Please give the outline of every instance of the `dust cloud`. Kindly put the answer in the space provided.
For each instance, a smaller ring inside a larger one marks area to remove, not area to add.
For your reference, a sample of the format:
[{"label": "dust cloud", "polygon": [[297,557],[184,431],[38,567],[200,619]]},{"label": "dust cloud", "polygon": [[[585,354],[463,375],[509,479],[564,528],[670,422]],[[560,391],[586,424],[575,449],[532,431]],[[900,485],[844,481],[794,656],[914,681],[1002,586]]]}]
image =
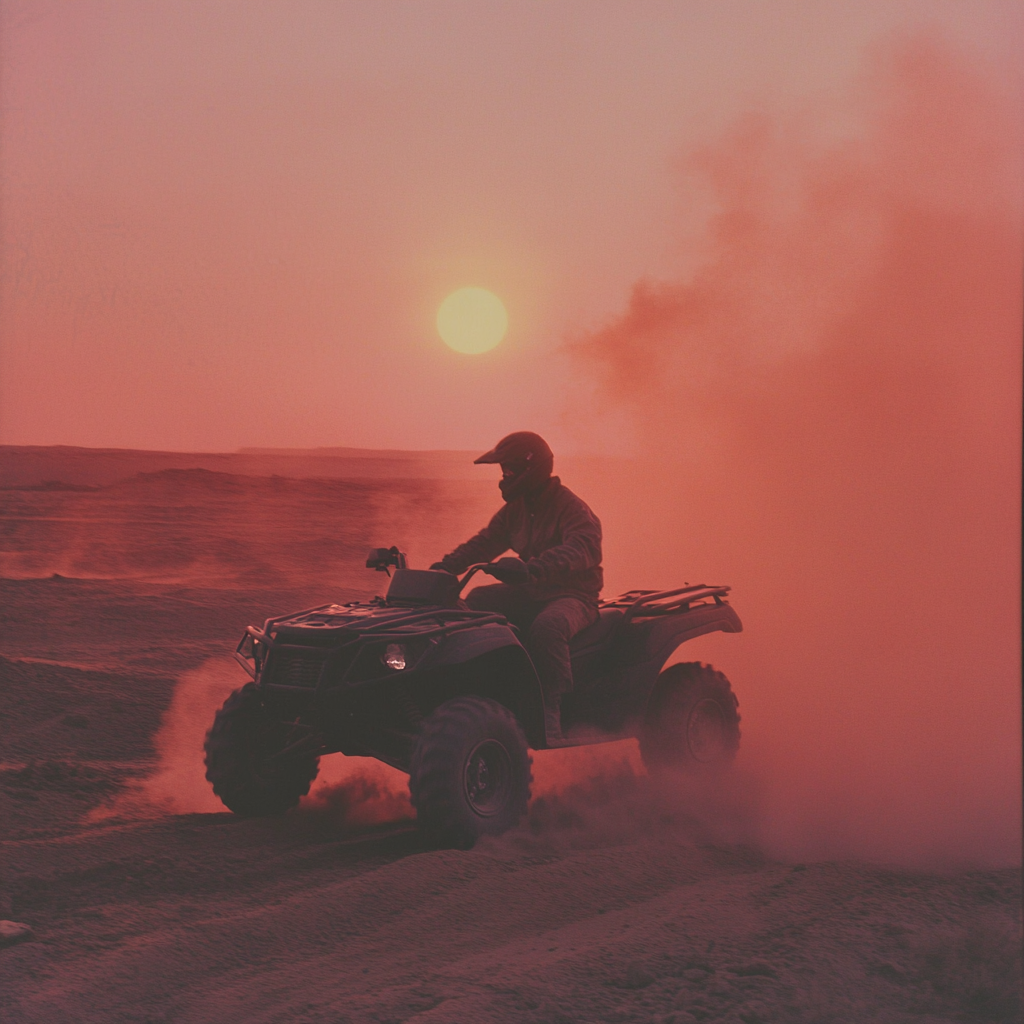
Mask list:
[{"label": "dust cloud", "polygon": [[225,809],[205,778],[203,743],[216,711],[241,682],[237,665],[227,658],[208,660],[194,670],[183,673],[176,684],[171,701],[154,739],[158,763],[153,771],[129,784],[112,802],[91,812],[89,819],[93,821],[115,818],[141,818],[175,814],[223,812]]},{"label": "dust cloud", "polygon": [[[205,777],[204,740],[216,713],[229,695],[246,681],[237,664],[228,658],[212,658],[180,677],[154,739],[157,761],[153,770],[129,783],[113,800],[93,810],[86,820],[93,822],[114,819],[140,819],[180,814],[227,812]],[[333,755],[321,759],[320,771],[308,795],[301,800],[299,811],[327,816],[337,828],[358,828],[412,819],[406,776],[373,759]]]},{"label": "dust cloud", "polygon": [[412,820],[415,816],[409,797],[408,778],[405,774],[372,758],[348,757],[339,753],[321,758],[319,775],[310,792],[300,803],[300,812],[324,814],[335,824],[345,828],[358,828]]},{"label": "dust cloud", "polygon": [[746,117],[687,164],[713,189],[718,205],[696,273],[679,282],[639,281],[620,317],[568,341],[568,353],[595,391],[570,411],[583,430],[625,423],[644,456],[611,483],[606,474],[570,480],[604,519],[609,590],[705,581],[730,584],[745,633],[697,640],[681,653],[712,661],[732,677],[745,722],[738,769],[747,775],[758,803],[758,840],[773,854],[798,858],[852,856],[931,865],[1019,863],[1021,850],[1020,618],[1021,134],[1013,100],[965,57],[933,37],[894,40],[874,52],[843,108]]}]

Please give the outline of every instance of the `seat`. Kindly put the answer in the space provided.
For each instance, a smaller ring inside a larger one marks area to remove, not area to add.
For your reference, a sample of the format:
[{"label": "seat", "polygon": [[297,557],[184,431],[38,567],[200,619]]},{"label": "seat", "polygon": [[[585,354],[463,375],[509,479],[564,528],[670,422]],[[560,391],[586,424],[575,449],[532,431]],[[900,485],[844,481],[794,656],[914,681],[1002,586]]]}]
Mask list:
[{"label": "seat", "polygon": [[604,608],[599,611],[599,617],[595,622],[574,636],[570,642],[570,652],[573,656],[599,646],[606,641],[614,629],[622,620],[624,616],[624,610],[617,608]]}]

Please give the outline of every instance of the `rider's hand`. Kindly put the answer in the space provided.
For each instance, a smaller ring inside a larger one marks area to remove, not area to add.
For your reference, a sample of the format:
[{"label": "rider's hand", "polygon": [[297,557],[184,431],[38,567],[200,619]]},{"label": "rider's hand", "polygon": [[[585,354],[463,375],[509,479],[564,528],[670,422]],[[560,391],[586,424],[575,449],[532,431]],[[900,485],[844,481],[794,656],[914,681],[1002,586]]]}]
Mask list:
[{"label": "rider's hand", "polygon": [[530,572],[525,562],[518,557],[509,556],[501,559],[484,567],[482,571],[507,584],[520,584],[527,583],[530,578]]},{"label": "rider's hand", "polygon": [[447,572],[450,570],[447,570],[443,563],[439,561],[432,564],[429,568],[434,571],[443,571]]}]

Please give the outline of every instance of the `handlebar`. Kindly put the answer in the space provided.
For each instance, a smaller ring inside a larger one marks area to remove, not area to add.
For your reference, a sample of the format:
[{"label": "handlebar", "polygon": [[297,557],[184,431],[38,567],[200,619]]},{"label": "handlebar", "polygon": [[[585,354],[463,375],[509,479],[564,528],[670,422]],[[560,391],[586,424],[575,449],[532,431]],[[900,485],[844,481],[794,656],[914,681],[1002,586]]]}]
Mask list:
[{"label": "handlebar", "polygon": [[492,563],[478,563],[471,566],[459,582],[458,595],[460,598],[466,585],[473,576],[478,572],[487,568]]},{"label": "handlebar", "polygon": [[[400,570],[408,567],[405,554],[399,550],[396,545],[389,548],[376,548],[371,550],[366,562],[366,567],[385,572],[390,576],[390,566]],[[492,563],[477,563],[470,566],[459,582],[458,594],[461,598],[462,591],[470,580],[476,573],[489,567]]]}]

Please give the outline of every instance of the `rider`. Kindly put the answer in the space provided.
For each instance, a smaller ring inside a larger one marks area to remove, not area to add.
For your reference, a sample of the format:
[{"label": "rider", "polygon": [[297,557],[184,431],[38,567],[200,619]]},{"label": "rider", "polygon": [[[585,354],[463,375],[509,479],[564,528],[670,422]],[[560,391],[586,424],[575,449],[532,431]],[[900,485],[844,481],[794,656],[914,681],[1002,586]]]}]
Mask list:
[{"label": "rider", "polygon": [[561,740],[561,697],[573,687],[568,641],[598,618],[598,599],[603,583],[600,521],[584,502],[552,475],[553,453],[545,441],[533,432],[515,432],[502,439],[493,449],[476,459],[474,464],[499,463],[502,469],[500,488],[505,504],[482,530],[431,567],[459,575],[471,564],[491,561],[511,548],[521,557],[503,557],[485,571],[502,582],[472,590],[465,599],[470,608],[498,612],[526,633],[526,643],[544,690],[545,724],[548,742]]}]

